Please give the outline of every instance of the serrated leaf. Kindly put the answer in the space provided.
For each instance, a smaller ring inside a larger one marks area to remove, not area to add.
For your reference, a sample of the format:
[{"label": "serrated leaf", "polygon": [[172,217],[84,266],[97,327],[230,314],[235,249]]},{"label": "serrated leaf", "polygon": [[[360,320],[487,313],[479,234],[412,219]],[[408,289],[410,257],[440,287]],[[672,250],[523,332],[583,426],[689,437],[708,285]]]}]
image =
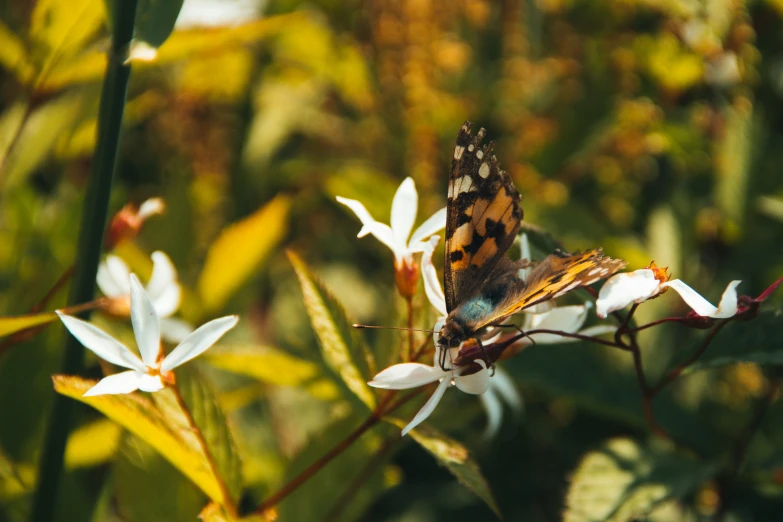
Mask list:
[{"label": "serrated leaf", "polygon": [[184,0],[139,0],[135,23],[135,38],[148,44],[153,47],[160,47],[167,39],[172,32]]},{"label": "serrated leaf", "polygon": [[[485,502],[498,518],[502,518],[499,508],[492,494],[489,485],[467,449],[460,443],[450,438],[427,425],[421,425],[407,433],[450,472],[454,475],[457,481]],[[402,428],[406,423],[395,419],[391,421]]]},{"label": "serrated leaf", "polygon": [[[783,309],[761,311],[755,319],[742,322],[732,322],[724,327],[713,339],[704,354],[692,365],[686,369],[684,373],[689,373],[739,363],[755,363],[763,365],[778,365],[783,364],[783,341],[781,341],[781,332],[783,332]],[[700,347],[701,341],[686,354],[689,354]]]},{"label": "serrated leaf", "polygon": [[369,379],[368,362],[369,354],[354,332],[343,308],[318,279],[314,277],[303,261],[292,250],[286,252],[299,280],[304,299],[304,303],[320,345],[323,357],[329,367],[338,374],[347,387],[369,408],[373,409],[375,405],[375,397],[366,383]]},{"label": "serrated leaf", "polygon": [[285,196],[278,196],[248,217],[225,228],[209,249],[198,283],[199,293],[206,311],[214,311],[224,305],[228,300],[257,270],[285,235],[287,230],[287,218],[291,200]]},{"label": "serrated leaf", "polygon": [[203,493],[182,475],[147,443],[139,437],[127,434],[124,439],[113,467],[114,496],[116,500],[116,508],[122,520],[129,522],[165,521],[170,522],[189,522],[194,521],[205,500]]},{"label": "serrated leaf", "polygon": [[106,395],[90,397],[82,396],[88,389],[95,385],[96,381],[72,376],[54,375],[53,379],[55,391],[63,395],[68,396],[93,407],[149,444],[198,486],[208,496],[219,503],[224,501],[220,485],[199,445],[193,442],[190,430],[185,431],[165,417],[148,396],[139,393],[122,395]]},{"label": "serrated leaf", "polygon": [[[215,394],[208,381],[192,364],[177,368],[177,387],[217,468],[218,478],[224,485],[233,505],[238,501],[242,485],[242,472],[241,463],[234,438],[228,426],[226,417],[216,399]],[[174,391],[168,388],[152,395],[155,404],[168,421],[179,429],[184,439],[188,439],[190,444],[200,447],[200,442],[177,401]]]},{"label": "serrated leaf", "polygon": [[333,384],[321,378],[319,368],[316,364],[293,356],[279,349],[267,346],[243,346],[235,347],[223,345],[218,348],[211,350],[204,355],[204,359],[214,367],[248,376],[259,381],[279,386],[299,386],[309,391],[318,397],[327,400],[338,398],[338,394]]},{"label": "serrated leaf", "polygon": [[49,313],[33,314],[21,316],[0,317],[0,337],[2,337],[36,326],[56,321],[58,317],[55,313]]},{"label": "serrated leaf", "polygon": [[601,449],[588,453],[582,460],[574,474],[567,495],[564,522],[621,522],[642,519],[664,500],[683,498],[705,481],[710,479],[718,470],[718,465],[701,463],[686,455],[667,448],[647,448],[630,439],[619,438],[608,441]]}]

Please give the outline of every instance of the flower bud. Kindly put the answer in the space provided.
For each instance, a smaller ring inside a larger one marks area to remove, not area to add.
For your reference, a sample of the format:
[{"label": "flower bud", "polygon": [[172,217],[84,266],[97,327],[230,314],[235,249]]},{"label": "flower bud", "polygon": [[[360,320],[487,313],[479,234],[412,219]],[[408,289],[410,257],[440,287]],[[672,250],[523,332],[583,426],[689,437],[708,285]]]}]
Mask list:
[{"label": "flower bud", "polygon": [[111,250],[118,244],[124,240],[133,238],[139,233],[147,218],[153,215],[162,214],[165,209],[165,204],[161,198],[152,198],[145,201],[138,207],[130,203],[126,205],[115,214],[107,228],[104,242],[106,250]]},{"label": "flower bud", "polygon": [[395,263],[395,281],[400,295],[406,299],[411,299],[415,294],[417,289],[419,274],[419,268],[418,264],[411,260],[410,262],[404,261],[401,263]]}]

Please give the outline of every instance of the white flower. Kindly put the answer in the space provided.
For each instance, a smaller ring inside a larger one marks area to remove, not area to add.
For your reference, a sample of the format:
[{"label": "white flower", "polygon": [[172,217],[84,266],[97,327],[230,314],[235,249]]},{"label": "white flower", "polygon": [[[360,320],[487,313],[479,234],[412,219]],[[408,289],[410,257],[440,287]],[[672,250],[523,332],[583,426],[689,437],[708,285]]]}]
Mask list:
[{"label": "white flower", "polygon": [[[482,396],[488,419],[487,433],[491,434],[497,431],[500,421],[499,417],[501,410],[499,400],[500,395],[515,409],[521,409],[522,400],[515,388],[512,381],[496,368],[494,374],[498,379],[497,385],[493,384],[485,362],[481,358],[474,361],[482,367],[480,371],[467,376],[460,376],[467,367],[461,366],[450,368],[451,357],[446,359],[446,370],[442,369],[438,363],[440,359],[440,347],[438,343],[438,332],[447,317],[445,297],[432,261],[432,254],[439,240],[437,236],[431,238],[423,252],[421,265],[426,295],[432,305],[440,315],[434,328],[435,363],[432,367],[418,363],[405,363],[394,365],[380,372],[369,384],[375,387],[387,389],[406,389],[441,381],[431,397],[414,418],[403,430],[403,435],[422,422],[432,413],[451,383],[466,393],[481,395],[491,389],[490,397]],[[543,313],[526,315],[523,330],[544,329],[575,333],[584,324],[590,304],[555,308]],[[554,334],[538,333],[520,339],[519,344],[542,343],[561,343],[575,340]],[[584,335],[595,335],[616,331],[616,326],[600,325],[579,332]],[[485,345],[493,343],[500,335],[500,331],[492,338],[484,341]],[[453,354],[459,353],[460,347],[451,349]],[[523,250],[526,241],[523,235]]]},{"label": "white flower", "polygon": [[141,359],[123,344],[92,324],[74,317],[57,312],[67,329],[87,348],[106,361],[131,370],[106,377],[83,395],[88,396],[130,393],[138,389],[143,391],[154,392],[163,388],[173,369],[201,354],[210,347],[238,322],[238,317],[234,315],[213,320],[202,326],[189,335],[163,359],[159,361],[160,349],[160,330],[159,319],[153,304],[134,274],[129,274],[131,300],[131,320]]},{"label": "white flower", "polygon": [[505,402],[511,409],[515,416],[519,416],[523,412],[524,404],[521,396],[511,377],[503,368],[496,366],[494,373],[491,378],[489,388],[486,393],[479,396],[487,418],[487,424],[483,436],[487,439],[493,438],[498,432],[502,423],[503,411],[502,403]]},{"label": "white flower", "polygon": [[671,288],[676,291],[689,306],[700,316],[715,318],[728,318],[734,316],[738,310],[738,298],[736,288],[741,281],[735,280],[729,283],[723,294],[718,307],[714,306],[689,286],[680,280],[662,281],[663,276],[656,277],[656,270],[648,268],[615,275],[608,280],[601,289],[596,304],[596,312],[599,317],[606,317],[609,313],[623,308],[632,303],[641,303],[658,294],[666,288]]},{"label": "white flower", "polygon": [[[368,384],[376,388],[402,390],[416,387],[439,381],[441,381],[431,397],[402,431],[403,436],[426,419],[434,410],[448,387],[454,385],[464,392],[479,395],[487,391],[489,384],[489,373],[484,360],[478,359],[474,361],[482,367],[478,372],[464,376],[460,374],[468,368],[459,366],[453,368],[441,369],[437,362],[432,367],[419,363],[403,363],[394,365],[380,372]],[[439,357],[439,348],[436,348],[436,362]]]},{"label": "white flower", "polygon": [[[178,310],[181,299],[181,287],[178,281],[176,269],[169,258],[163,252],[157,251],[151,255],[153,266],[151,277],[145,289],[160,320],[161,332],[164,339],[171,342],[180,342],[194,330],[187,322],[170,317]],[[131,288],[129,282],[130,271],[126,263],[118,257],[113,255],[108,255],[98,268],[97,283],[103,294],[113,299],[108,310],[114,314],[127,316],[130,312],[130,305],[129,300]]]},{"label": "white flower", "polygon": [[364,225],[356,237],[362,237],[371,234],[393,251],[397,267],[411,264],[413,253],[424,251],[427,247],[427,239],[444,228],[446,224],[446,211],[445,207],[435,213],[421,225],[410,235],[417,216],[418,198],[414,182],[409,176],[400,185],[393,199],[391,213],[391,226],[376,221],[370,214],[361,202],[337,196],[337,201],[345,205],[352,210]]}]

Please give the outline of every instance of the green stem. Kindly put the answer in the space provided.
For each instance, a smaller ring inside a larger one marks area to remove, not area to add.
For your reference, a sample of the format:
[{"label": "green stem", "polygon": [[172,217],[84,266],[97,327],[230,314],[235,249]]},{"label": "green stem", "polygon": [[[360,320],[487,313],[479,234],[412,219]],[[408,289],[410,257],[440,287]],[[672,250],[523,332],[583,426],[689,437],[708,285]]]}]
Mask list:
[{"label": "green stem", "polygon": [[[119,140],[131,66],[124,64],[133,34],[137,0],[116,1],[112,10],[114,33],[108,59],[108,63],[101,96],[98,119],[97,143],[94,155],[92,173],[85,195],[74,276],[68,303],[74,305],[93,300],[95,281],[101,253],[113,175],[116,166]],[[33,501],[30,520],[34,522],[47,522],[52,520],[56,506],[57,493],[62,474],[64,452],[69,431],[72,408],[76,403],[70,399],[60,395],[55,395],[47,427],[38,469],[38,482]],[[84,349],[74,337],[68,336],[60,368],[60,373],[71,374],[82,372],[84,364]]]}]

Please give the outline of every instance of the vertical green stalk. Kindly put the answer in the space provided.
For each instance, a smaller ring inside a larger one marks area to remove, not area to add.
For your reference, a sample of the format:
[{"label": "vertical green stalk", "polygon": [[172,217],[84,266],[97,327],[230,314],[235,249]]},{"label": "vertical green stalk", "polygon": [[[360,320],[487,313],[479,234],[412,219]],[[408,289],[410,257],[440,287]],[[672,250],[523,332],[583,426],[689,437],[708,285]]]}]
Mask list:
[{"label": "vertical green stalk", "polygon": [[[101,253],[113,175],[116,166],[119,140],[131,66],[124,64],[133,34],[137,0],[120,0],[114,2],[112,13],[114,33],[108,57],[108,63],[99,106],[97,140],[91,177],[85,195],[75,268],[68,304],[72,306],[92,300],[94,295],[95,281]],[[58,489],[62,474],[64,452],[69,431],[72,407],[77,403],[61,395],[55,395],[47,427],[37,474],[38,480],[30,516],[31,522],[47,522],[52,520],[55,510]],[[84,349],[74,337],[68,336],[60,368],[61,373],[71,374],[81,372],[83,368]]]}]

